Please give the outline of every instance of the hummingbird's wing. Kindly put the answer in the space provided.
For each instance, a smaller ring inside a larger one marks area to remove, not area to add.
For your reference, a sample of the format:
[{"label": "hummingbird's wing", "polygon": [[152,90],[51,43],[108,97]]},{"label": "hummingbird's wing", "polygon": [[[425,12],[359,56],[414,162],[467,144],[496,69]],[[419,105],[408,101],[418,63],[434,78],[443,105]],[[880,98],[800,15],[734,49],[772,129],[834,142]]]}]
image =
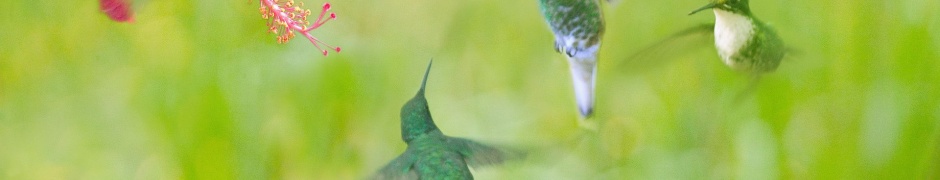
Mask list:
[{"label": "hummingbird's wing", "polygon": [[453,137],[447,137],[448,144],[462,155],[469,166],[474,167],[480,167],[490,165],[499,164],[509,159],[514,159],[520,157],[520,154],[488,146],[468,139]]},{"label": "hummingbird's wing", "polygon": [[415,180],[420,178],[413,167],[415,161],[411,152],[409,154],[410,148],[406,152],[399,156],[377,172],[371,179],[380,180]]},{"label": "hummingbird's wing", "polygon": [[708,47],[714,47],[714,23],[703,24],[685,29],[669,36],[664,39],[644,48],[617,64],[619,69],[634,71],[665,64],[670,61],[692,52]]},{"label": "hummingbird's wing", "polygon": [[619,0],[606,0],[606,2],[607,2],[609,6],[615,6],[623,1]]}]

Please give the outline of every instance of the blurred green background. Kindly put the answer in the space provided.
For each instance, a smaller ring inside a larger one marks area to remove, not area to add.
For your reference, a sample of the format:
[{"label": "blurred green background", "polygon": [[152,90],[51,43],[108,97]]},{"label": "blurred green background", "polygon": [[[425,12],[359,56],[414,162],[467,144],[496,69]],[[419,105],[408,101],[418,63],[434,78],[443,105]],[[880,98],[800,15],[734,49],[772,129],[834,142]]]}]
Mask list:
[{"label": "blurred green background", "polygon": [[[757,16],[777,29],[783,40],[800,53],[786,58],[778,70],[764,77],[754,92],[736,101],[749,79],[723,65],[712,47],[683,52],[676,50],[674,58],[626,60],[631,54],[680,30],[714,20],[712,13],[685,14],[707,2],[703,0],[638,1],[622,0],[604,7],[608,26],[601,53],[595,121],[602,125],[597,133],[584,133],[579,127],[565,59],[553,51],[553,39],[537,8],[537,1],[331,0],[338,18],[312,33],[344,51],[324,57],[302,36],[283,46],[267,33],[256,1],[231,1],[147,0],[133,2],[136,22],[129,24],[114,23],[98,11],[98,1],[42,1],[16,0],[4,2],[0,17],[0,179],[363,179],[405,150],[399,131],[399,109],[416,91],[428,60],[434,59],[427,94],[435,121],[444,133],[527,151],[528,158],[473,171],[481,179],[940,179],[940,36],[940,0],[877,1],[873,0],[753,0],[750,5]],[[316,13],[323,1],[300,0]]]}]

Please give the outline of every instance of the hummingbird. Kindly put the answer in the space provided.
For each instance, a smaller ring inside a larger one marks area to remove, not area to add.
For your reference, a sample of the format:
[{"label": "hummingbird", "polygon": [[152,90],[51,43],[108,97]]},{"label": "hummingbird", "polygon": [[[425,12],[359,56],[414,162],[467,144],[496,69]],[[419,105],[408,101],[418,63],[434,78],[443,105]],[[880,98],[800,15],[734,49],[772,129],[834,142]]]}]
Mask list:
[{"label": "hummingbird", "polygon": [[720,57],[726,65],[736,70],[751,73],[756,76],[762,73],[771,72],[776,70],[785,54],[786,50],[783,42],[773,29],[756,18],[750,10],[748,0],[715,0],[706,5],[689,13],[691,15],[703,10],[712,9],[715,15],[714,34],[716,48]]},{"label": "hummingbird", "polygon": [[404,153],[400,155],[376,173],[372,179],[473,179],[469,169],[468,165],[476,167],[501,163],[512,156],[508,152],[467,139],[445,136],[435,124],[430,113],[428,103],[424,95],[429,72],[431,67],[430,62],[421,85],[416,95],[401,108],[401,131],[402,139],[408,146]]},{"label": "hummingbird", "polygon": [[586,118],[593,114],[595,97],[594,92],[597,72],[597,60],[603,34],[605,30],[605,24],[600,0],[539,0],[540,10],[554,35],[554,50],[565,55],[568,61],[570,72],[572,77],[576,101],[581,117]]}]

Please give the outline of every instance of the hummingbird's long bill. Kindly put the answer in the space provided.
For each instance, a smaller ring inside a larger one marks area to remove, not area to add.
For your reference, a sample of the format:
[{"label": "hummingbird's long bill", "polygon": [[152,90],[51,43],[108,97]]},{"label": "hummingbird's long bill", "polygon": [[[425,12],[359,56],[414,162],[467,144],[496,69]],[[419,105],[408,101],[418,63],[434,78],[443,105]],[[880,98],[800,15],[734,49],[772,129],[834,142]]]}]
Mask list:
[{"label": "hummingbird's long bill", "polygon": [[710,3],[704,6],[689,13],[688,15],[691,15],[703,10],[710,9],[711,9],[717,6],[717,4],[713,2]]}]

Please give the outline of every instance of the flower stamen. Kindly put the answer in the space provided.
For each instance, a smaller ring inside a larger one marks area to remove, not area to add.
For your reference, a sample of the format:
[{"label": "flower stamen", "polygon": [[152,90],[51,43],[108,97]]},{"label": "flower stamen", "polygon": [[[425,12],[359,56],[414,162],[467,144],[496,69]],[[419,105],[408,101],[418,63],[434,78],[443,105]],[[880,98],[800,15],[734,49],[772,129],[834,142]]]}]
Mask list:
[{"label": "flower stamen", "polygon": [[[277,43],[285,43],[295,37],[294,30],[305,36],[319,50],[325,55],[329,52],[321,48],[320,44],[336,52],[340,52],[341,48],[332,46],[311,35],[309,32],[320,27],[331,19],[335,19],[337,14],[330,12],[328,18],[324,19],[324,15],[331,9],[330,3],[325,3],[320,14],[311,26],[307,18],[311,14],[310,10],[302,8],[303,2],[296,3],[292,0],[288,0],[284,2],[279,2],[279,0],[261,0],[261,7],[259,11],[264,19],[268,20],[269,32],[277,35]],[[279,34],[279,30],[284,32]]]}]

